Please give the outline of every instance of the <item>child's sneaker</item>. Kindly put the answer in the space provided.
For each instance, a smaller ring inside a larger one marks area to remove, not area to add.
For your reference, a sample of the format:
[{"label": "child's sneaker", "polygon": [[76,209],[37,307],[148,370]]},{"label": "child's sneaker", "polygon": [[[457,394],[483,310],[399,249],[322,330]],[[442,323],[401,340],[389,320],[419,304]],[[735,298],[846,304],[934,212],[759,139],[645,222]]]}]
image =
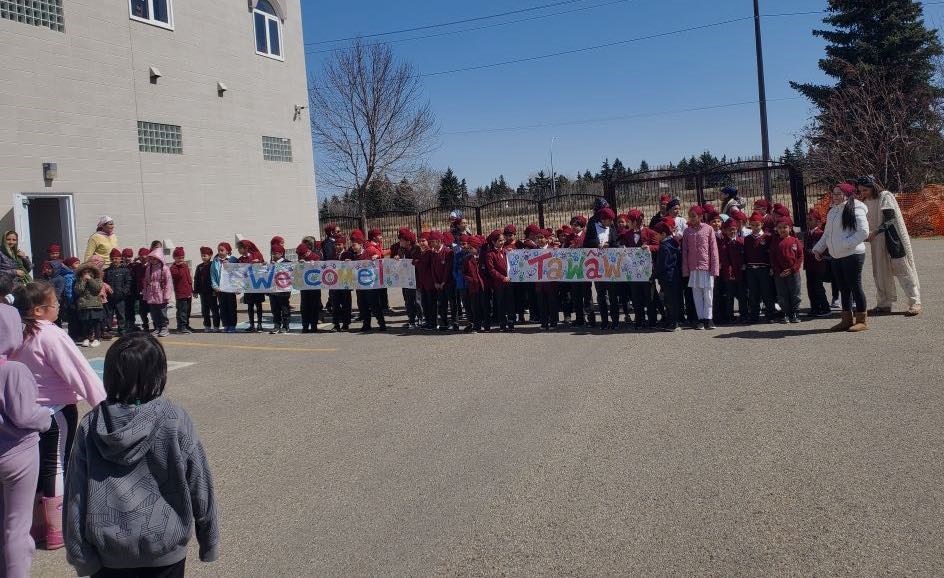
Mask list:
[{"label": "child's sneaker", "polygon": [[83,347],[87,348],[90,347],[90,342],[87,338],[79,343],[80,346]]},{"label": "child's sneaker", "polygon": [[170,334],[169,330],[166,328],[161,328],[157,334],[157,337],[168,337]]},{"label": "child's sneaker", "polygon": [[99,340],[97,338],[90,343],[90,347],[95,348],[100,346],[101,344]]}]

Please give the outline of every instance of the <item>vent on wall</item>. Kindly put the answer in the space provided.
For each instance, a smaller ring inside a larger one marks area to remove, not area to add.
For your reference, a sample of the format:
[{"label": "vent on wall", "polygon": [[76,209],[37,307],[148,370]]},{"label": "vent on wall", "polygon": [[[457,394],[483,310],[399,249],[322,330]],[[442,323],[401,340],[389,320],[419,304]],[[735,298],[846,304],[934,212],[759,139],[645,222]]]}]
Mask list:
[{"label": "vent on wall", "polygon": [[0,18],[6,19],[26,24],[49,28],[54,31],[64,32],[64,21],[62,7],[62,0],[0,0]]}]

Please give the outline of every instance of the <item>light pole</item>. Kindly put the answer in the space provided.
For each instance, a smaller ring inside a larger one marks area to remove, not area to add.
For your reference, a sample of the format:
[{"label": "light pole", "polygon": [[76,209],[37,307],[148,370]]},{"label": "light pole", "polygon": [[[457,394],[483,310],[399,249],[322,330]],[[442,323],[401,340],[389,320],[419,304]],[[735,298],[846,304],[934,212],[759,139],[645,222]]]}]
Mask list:
[{"label": "light pole", "polygon": [[770,154],[765,79],[759,5],[759,0],[753,0],[755,31],[756,54],[758,75],[758,83],[761,129],[762,143],[762,153],[764,165],[764,195],[769,201],[771,197],[769,175]]},{"label": "light pole", "polygon": [[550,148],[551,175],[552,196],[556,196],[556,180],[554,166],[554,157],[553,152],[554,144],[557,139],[556,136],[552,138]]}]

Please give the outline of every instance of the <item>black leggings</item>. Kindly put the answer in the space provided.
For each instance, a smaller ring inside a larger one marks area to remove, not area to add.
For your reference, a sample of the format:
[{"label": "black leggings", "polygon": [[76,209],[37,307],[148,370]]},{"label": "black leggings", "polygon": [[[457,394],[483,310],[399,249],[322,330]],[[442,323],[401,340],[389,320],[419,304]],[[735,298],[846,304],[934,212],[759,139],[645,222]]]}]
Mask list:
[{"label": "black leggings", "polygon": [[49,430],[40,434],[39,447],[39,474],[37,491],[42,493],[44,497],[50,498],[63,495],[66,468],[74,440],[78,419],[78,413],[76,404],[71,404],[65,406],[53,416]]},{"label": "black leggings", "polygon": [[862,313],[867,310],[866,299],[862,286],[862,274],[865,258],[865,254],[856,254],[838,259],[832,259],[831,264],[834,280],[838,283],[841,297],[842,310],[848,312],[853,310],[853,298],[855,305],[855,312]]}]

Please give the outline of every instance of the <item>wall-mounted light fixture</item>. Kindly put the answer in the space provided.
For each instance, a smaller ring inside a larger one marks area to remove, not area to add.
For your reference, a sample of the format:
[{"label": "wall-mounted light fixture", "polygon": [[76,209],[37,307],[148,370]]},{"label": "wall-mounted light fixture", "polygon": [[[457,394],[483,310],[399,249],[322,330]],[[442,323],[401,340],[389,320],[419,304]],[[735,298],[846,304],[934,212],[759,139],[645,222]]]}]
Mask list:
[{"label": "wall-mounted light fixture", "polygon": [[300,105],[295,105],[294,108],[294,115],[293,120],[296,121],[301,117],[302,111],[306,110],[308,106]]},{"label": "wall-mounted light fixture", "polygon": [[43,172],[43,177],[47,184],[48,185],[57,178],[58,175],[57,168],[58,170],[57,163],[46,162],[42,164]]},{"label": "wall-mounted light fixture", "polygon": [[155,66],[149,67],[149,72],[150,82],[153,84],[157,84],[157,80],[163,75],[161,73]]},{"label": "wall-mounted light fixture", "polygon": [[221,82],[223,81],[218,81],[217,86],[218,97],[223,97],[225,92],[229,89],[228,88],[225,83]]}]

